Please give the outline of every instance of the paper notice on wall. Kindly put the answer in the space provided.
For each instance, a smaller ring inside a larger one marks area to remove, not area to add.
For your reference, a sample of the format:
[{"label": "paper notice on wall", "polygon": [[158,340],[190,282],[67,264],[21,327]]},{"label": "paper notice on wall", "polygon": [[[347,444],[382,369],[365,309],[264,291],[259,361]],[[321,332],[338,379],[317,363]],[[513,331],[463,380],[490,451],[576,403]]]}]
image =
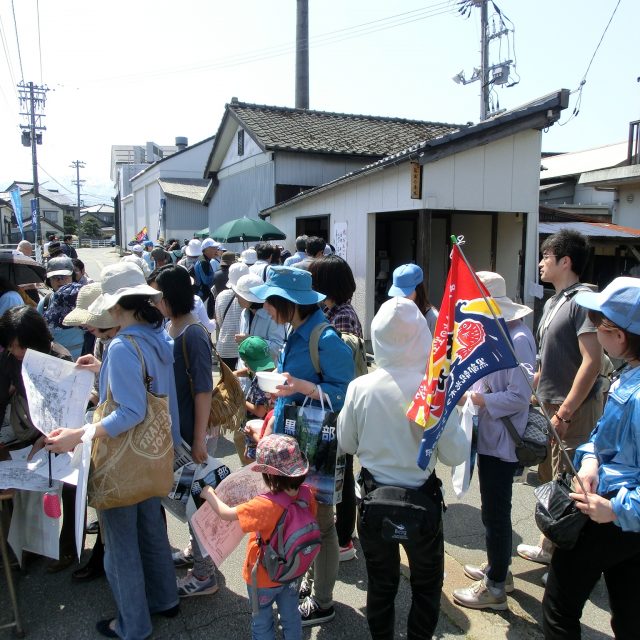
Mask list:
[{"label": "paper notice on wall", "polygon": [[[212,559],[217,567],[234,551],[244,537],[244,533],[240,527],[238,521],[224,521],[213,510],[209,504],[205,503],[198,510],[191,520],[191,524],[201,547]],[[249,500],[260,494],[268,491],[260,473],[252,471],[253,465],[249,465],[231,474],[222,481],[215,490],[220,499],[229,506],[236,506]]]},{"label": "paper notice on wall", "polygon": [[74,363],[68,362],[52,356],[28,349],[22,364],[22,376],[28,401],[30,415],[33,423],[42,433],[47,434],[58,427],[79,428],[85,423],[84,417],[91,390],[94,384],[94,373],[77,368]]},{"label": "paper notice on wall", "polygon": [[347,243],[348,239],[347,234],[348,225],[345,221],[344,223],[334,223],[334,241],[335,253],[346,261],[347,259]]}]

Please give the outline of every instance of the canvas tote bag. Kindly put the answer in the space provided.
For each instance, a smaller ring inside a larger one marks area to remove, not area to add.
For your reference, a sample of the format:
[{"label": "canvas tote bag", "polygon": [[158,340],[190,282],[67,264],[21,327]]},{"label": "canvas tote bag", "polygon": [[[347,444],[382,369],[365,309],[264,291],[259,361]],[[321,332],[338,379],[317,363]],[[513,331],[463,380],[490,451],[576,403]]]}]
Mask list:
[{"label": "canvas tote bag", "polygon": [[[173,486],[173,446],[170,415],[167,396],[151,393],[150,388],[151,379],[147,374],[144,358],[136,342],[127,336],[135,348],[142,365],[143,380],[146,388],[147,407],[144,420],[131,429],[115,437],[95,438],[92,445],[91,462],[88,483],[88,501],[91,506],[100,510],[133,505],[152,497],[165,497]],[[107,399],[95,409],[93,423],[97,422],[111,413],[117,406],[107,385]]]}]

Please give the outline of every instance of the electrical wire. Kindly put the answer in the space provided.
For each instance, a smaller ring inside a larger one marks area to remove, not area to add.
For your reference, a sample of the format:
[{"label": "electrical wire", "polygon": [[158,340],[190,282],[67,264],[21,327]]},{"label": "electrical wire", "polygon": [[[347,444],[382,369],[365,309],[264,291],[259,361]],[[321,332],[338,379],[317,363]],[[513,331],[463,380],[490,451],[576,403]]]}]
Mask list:
[{"label": "electrical wire", "polygon": [[19,39],[15,9],[14,0],[11,1],[13,16],[14,24],[16,39],[18,53],[20,70],[21,76],[21,81],[25,82],[24,81],[24,77],[22,61],[21,54]]},{"label": "electrical wire", "polygon": [[610,25],[622,0],[618,0],[616,5],[593,53],[583,76],[577,88],[572,91],[571,94],[578,93],[578,95],[575,106],[570,117],[563,123],[558,123],[560,126],[564,126],[577,117],[580,111],[583,94],[583,89],[586,83],[588,74],[597,53],[602,43]]},{"label": "electrical wire", "polygon": [[40,84],[43,85],[43,70],[42,59],[41,36],[40,21],[39,4],[39,0],[36,0],[37,21],[38,37],[39,62],[40,68]]},{"label": "electrical wire", "polygon": [[1,16],[0,17],[0,38],[1,38],[9,73],[10,75],[12,86],[16,99],[19,99],[16,87],[17,83],[16,83],[10,58],[8,49],[8,45],[5,32],[4,27]]},{"label": "electrical wire", "polygon": [[[44,169],[40,163],[38,163],[38,168],[51,180],[68,193],[76,197],[78,191],[70,189],[55,178],[48,172]],[[80,195],[85,196],[103,203],[105,202],[105,195],[95,194],[83,191]]]},{"label": "electrical wire", "polygon": [[[317,48],[368,35],[407,24],[450,13],[455,13],[455,8],[451,0],[445,0],[414,10],[347,27],[317,35],[309,38],[309,45]],[[202,64],[192,65],[154,72],[149,72],[95,79],[87,84],[100,83],[112,80],[136,80],[142,77],[147,79],[180,73],[205,71],[227,68],[266,60],[286,55],[295,51],[296,44],[292,42],[287,44],[252,51],[245,54],[224,57],[214,61]]]}]

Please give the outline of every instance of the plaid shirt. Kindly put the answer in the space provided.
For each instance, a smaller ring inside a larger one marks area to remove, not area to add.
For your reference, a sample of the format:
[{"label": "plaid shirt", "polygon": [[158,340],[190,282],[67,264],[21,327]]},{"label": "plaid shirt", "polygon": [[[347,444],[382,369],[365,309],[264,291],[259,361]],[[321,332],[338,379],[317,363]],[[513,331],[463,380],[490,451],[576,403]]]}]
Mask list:
[{"label": "plaid shirt", "polygon": [[339,305],[334,305],[333,307],[325,309],[325,313],[327,320],[339,331],[353,334],[361,338],[363,337],[362,327],[358,317],[354,309],[350,303],[346,302]]}]

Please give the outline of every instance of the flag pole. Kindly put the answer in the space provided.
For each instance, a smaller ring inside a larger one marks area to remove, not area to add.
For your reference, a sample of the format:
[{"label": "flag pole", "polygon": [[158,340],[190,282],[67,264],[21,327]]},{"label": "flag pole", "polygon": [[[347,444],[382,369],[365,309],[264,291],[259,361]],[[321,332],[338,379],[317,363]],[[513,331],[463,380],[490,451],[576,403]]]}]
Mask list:
[{"label": "flag pole", "polygon": [[464,241],[463,236],[457,237],[452,234],[451,239],[452,243],[457,247],[461,257],[471,273],[475,283],[481,293],[483,298],[497,325],[499,330],[516,362],[518,362],[518,367],[525,379],[543,414],[548,421],[550,430],[571,470],[586,497],[587,492],[572,461],[569,456],[544,406],[524,369],[523,365],[519,361],[514,349],[510,338],[499,321],[499,319],[483,290],[484,286],[477,276],[475,271],[469,262],[461,249],[461,245]]}]

